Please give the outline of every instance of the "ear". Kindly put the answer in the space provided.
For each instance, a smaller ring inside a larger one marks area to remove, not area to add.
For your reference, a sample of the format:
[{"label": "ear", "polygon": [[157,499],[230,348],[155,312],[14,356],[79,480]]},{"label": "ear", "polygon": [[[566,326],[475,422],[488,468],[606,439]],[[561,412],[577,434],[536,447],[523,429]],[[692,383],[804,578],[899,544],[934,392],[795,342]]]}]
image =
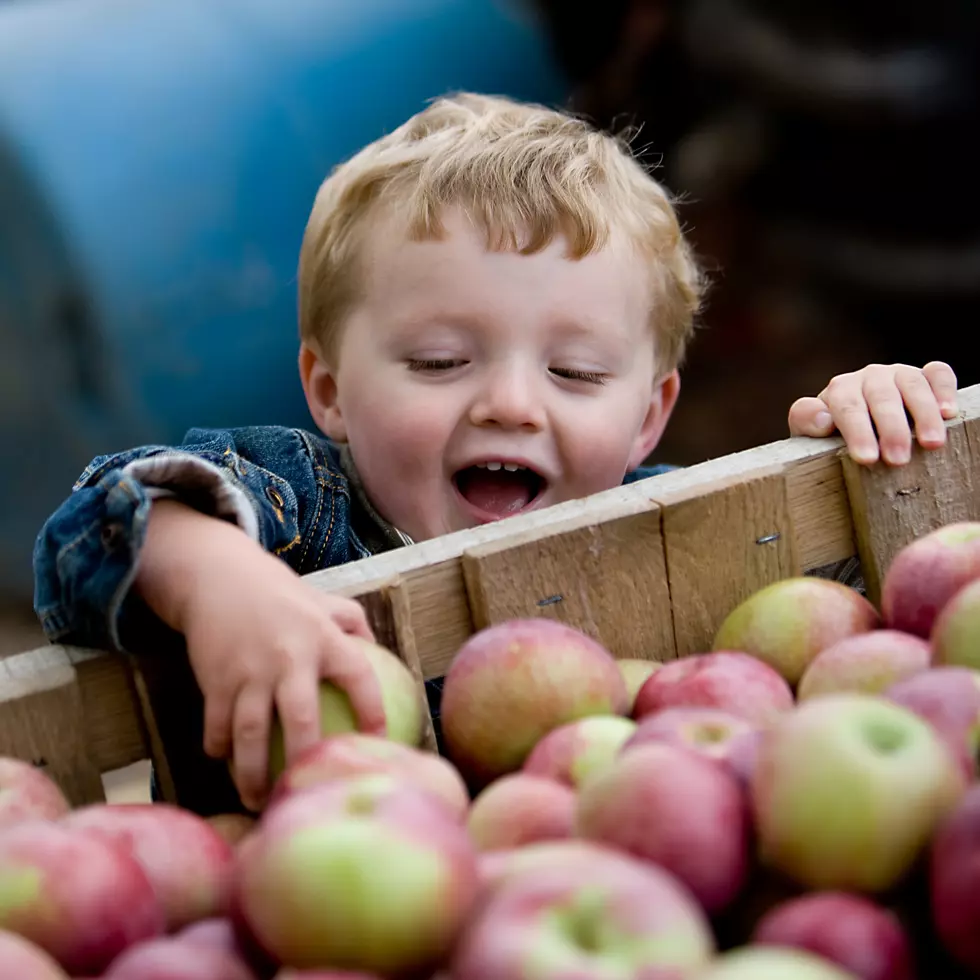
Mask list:
[{"label": "ear", "polygon": [[346,442],[346,428],[338,402],[338,389],[333,371],[311,347],[302,344],[299,353],[299,370],[305,396],[312,417],[318,428],[327,436],[337,442]]},{"label": "ear", "polygon": [[680,391],[680,378],[679,373],[676,369],[657,383],[653,391],[647,413],[637,434],[629,457],[628,472],[640,466],[660,441],[675,405]]}]

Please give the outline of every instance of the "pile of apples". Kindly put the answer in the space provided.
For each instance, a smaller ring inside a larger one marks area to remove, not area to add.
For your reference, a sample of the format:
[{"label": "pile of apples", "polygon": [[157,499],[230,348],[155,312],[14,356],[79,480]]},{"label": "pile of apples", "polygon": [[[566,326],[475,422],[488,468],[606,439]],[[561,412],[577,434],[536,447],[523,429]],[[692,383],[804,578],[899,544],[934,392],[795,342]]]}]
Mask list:
[{"label": "pile of apples", "polygon": [[262,814],[204,818],[169,804],[97,804],[70,810],[58,787],[41,770],[12,759],[0,760],[0,977],[21,980],[389,980],[903,980],[980,975],[980,523],[959,523],[929,533],[901,550],[886,573],[879,610],[850,586],[813,577],[787,579],[755,593],[729,613],[708,651],[674,661],[618,660],[590,636],[552,619],[513,620],[478,632],[461,647],[444,681],[441,715],[446,757],[421,749],[423,711],[412,676],[392,652],[366,644],[386,705],[388,738],[360,734],[344,695],[325,683],[320,700],[324,738],[285,767],[274,735],[273,793]]}]

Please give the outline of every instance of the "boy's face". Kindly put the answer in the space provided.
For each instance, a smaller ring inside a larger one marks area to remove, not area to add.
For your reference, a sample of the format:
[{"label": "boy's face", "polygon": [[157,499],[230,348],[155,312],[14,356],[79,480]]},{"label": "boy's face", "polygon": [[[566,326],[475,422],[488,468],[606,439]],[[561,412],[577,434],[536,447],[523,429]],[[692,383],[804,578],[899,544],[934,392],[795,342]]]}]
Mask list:
[{"label": "boy's face", "polygon": [[563,239],[534,255],[487,251],[483,231],[473,227],[462,212],[450,212],[445,218],[446,236],[440,241],[411,242],[392,224],[376,228],[366,253],[363,299],[343,327],[335,371],[304,347],[300,361],[304,386],[315,421],[330,438],[348,442],[366,491],[381,515],[417,541],[597,492],[620,484],[625,473],[641,463],[659,439],[679,390],[677,373],[655,379],[653,336],[649,324],[648,279],[641,259],[623,240],[580,260],[565,259]]}]

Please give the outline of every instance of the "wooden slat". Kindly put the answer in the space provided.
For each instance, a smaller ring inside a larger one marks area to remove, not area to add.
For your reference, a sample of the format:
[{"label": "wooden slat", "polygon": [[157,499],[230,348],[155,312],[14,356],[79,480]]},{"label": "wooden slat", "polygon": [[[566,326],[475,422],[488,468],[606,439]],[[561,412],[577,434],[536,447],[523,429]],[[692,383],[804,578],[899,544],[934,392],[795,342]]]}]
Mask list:
[{"label": "wooden slat", "polygon": [[100,771],[89,752],[86,737],[83,701],[77,674],[64,648],[51,646],[0,660],[0,754],[30,761],[41,768],[57,782],[72,805],[101,801],[104,797]]},{"label": "wooden slat", "polygon": [[856,532],[857,545],[869,598],[878,604],[882,579],[896,553],[916,538],[943,525],[960,521],[980,520],[980,385],[960,394],[961,411],[959,417],[947,422],[947,445],[941,453],[914,447],[911,461],[903,467],[890,467],[880,462],[871,467],[858,465],[842,453],[842,466]]},{"label": "wooden slat", "polygon": [[745,482],[722,481],[715,489],[696,487],[660,499],[676,648],[678,656],[710,650],[716,631],[729,611],[755,591],[781,579],[801,573],[790,512],[786,481],[781,467]]},{"label": "wooden slat", "polygon": [[462,563],[475,629],[508,619],[545,616],[574,625],[599,641],[617,657],[667,659],[675,657],[669,595],[658,507],[647,500],[637,500],[638,512],[597,524],[573,525],[559,532],[525,531],[518,539],[478,546],[462,554]]}]

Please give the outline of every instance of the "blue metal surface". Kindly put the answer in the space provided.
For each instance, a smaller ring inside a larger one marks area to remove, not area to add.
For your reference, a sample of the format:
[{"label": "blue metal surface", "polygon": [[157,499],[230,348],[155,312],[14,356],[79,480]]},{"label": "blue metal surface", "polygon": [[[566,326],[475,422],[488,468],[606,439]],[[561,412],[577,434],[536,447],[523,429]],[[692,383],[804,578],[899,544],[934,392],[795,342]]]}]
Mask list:
[{"label": "blue metal surface", "polygon": [[453,89],[483,90],[553,103],[565,99],[565,87],[541,30],[520,0],[89,0],[13,0],[0,5],[0,592],[30,595],[30,551],[39,526],[92,456],[138,443],[175,440],[192,424],[309,423],[296,376],[295,269],[301,235],[316,188],[332,166],[422,107],[427,99]]}]

